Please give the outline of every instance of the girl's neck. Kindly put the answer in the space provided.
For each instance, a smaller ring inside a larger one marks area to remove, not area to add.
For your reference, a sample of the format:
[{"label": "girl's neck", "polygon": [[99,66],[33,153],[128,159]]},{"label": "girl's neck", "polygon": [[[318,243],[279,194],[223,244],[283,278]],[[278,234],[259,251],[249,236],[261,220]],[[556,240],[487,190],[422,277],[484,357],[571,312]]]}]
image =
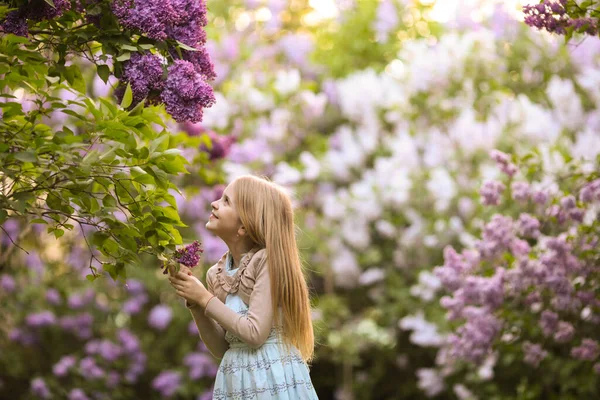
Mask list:
[{"label": "girl's neck", "polygon": [[255,245],[246,241],[240,241],[236,243],[228,244],[230,254],[233,260],[233,268],[239,267],[242,257],[251,250]]}]

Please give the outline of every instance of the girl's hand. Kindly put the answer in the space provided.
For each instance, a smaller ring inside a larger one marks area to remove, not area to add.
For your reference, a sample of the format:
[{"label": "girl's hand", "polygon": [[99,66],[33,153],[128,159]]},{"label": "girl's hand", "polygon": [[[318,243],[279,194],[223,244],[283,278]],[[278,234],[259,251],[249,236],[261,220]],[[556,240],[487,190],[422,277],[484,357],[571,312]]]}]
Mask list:
[{"label": "girl's hand", "polygon": [[169,277],[170,284],[175,288],[176,294],[190,302],[196,303],[205,308],[207,302],[212,296],[199,279],[192,275],[190,270],[184,272],[183,266],[182,269],[176,274]]}]

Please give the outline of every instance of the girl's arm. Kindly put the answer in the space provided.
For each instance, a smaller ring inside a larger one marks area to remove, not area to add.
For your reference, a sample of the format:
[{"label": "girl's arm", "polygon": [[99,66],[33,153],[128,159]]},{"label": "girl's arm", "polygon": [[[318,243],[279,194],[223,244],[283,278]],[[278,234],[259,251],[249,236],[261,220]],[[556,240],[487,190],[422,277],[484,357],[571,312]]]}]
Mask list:
[{"label": "girl's arm", "polygon": [[189,307],[199,332],[201,340],[203,341],[207,348],[214,357],[221,359],[229,348],[229,344],[225,339],[225,331],[220,325],[211,318],[205,315],[203,309],[197,305]]},{"label": "girl's arm", "polygon": [[[215,321],[211,318],[205,315],[205,310],[196,303],[189,303],[186,299],[186,305],[190,310],[199,332],[201,339],[214,357],[221,359],[229,348],[229,344],[225,339],[225,330]],[[213,285],[211,274],[207,274],[206,282],[208,291],[214,294]]]},{"label": "girl's arm", "polygon": [[265,342],[269,335],[273,324],[273,316],[270,281],[269,270],[267,262],[261,262],[257,267],[254,287],[249,300],[249,309],[247,315],[240,315],[228,307],[216,297],[211,298],[206,305],[205,310],[205,316],[213,319],[248,345],[252,347],[258,348]]}]

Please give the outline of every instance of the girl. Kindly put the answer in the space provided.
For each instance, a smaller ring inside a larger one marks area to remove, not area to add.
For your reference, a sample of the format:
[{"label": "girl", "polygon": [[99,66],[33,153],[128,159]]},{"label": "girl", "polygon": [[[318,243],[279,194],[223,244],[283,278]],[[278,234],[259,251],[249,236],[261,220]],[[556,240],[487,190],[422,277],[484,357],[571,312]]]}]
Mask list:
[{"label": "girl", "polygon": [[211,353],[221,360],[214,387],[213,399],[274,399],[305,400],[318,399],[310,379],[307,363],[313,358],[314,339],[308,290],[302,269],[295,238],[294,215],[290,198],[281,187],[264,179],[252,176],[243,176],[233,181],[225,190],[221,198],[211,204],[212,212],[206,227],[226,243],[230,250],[207,272],[206,287],[183,266],[178,274],[168,277],[177,294],[185,299],[198,328],[201,338]]}]

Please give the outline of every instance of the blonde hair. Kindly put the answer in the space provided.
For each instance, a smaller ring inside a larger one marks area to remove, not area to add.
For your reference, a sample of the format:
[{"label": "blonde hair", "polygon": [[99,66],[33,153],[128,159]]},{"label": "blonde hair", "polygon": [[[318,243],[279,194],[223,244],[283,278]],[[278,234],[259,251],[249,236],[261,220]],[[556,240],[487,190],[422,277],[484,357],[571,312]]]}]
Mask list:
[{"label": "blonde hair", "polygon": [[[232,182],[234,200],[242,223],[245,227],[250,239],[260,246],[266,249],[270,279],[274,316],[277,325],[283,325],[284,342],[296,346],[306,362],[312,361],[314,351],[314,340],[309,293],[296,241],[293,209],[290,197],[282,187],[266,179],[250,175],[246,175],[236,179]],[[283,308],[280,322],[279,307]]]}]

